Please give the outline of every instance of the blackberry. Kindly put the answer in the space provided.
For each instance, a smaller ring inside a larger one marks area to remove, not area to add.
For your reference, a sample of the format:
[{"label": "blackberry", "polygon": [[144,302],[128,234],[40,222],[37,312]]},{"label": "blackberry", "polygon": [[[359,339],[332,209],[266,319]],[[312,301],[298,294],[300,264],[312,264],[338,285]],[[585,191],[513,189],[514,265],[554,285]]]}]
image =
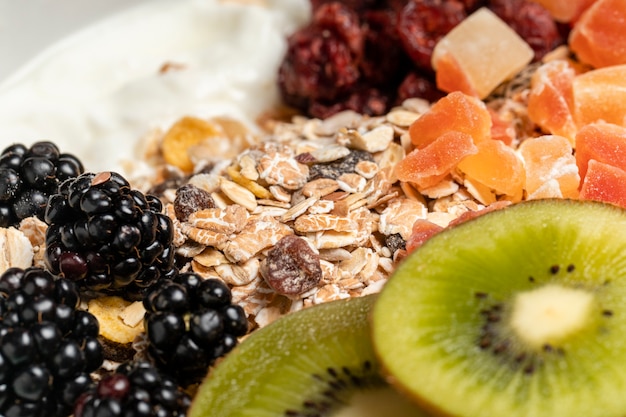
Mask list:
[{"label": "blackberry", "polygon": [[83,289],[117,294],[130,299],[140,299],[143,290],[161,278],[172,276],[177,271],[174,265],[173,228],[171,220],[162,213],[162,204],[159,199],[132,189],[126,179],[114,172],[87,173],[61,183],[58,193],[51,195],[44,219],[49,226],[46,235],[46,264],[50,270],[74,281]]},{"label": "blackberry", "polygon": [[222,282],[216,279],[204,279],[194,273],[181,273],[171,279],[165,280],[150,288],[144,297],[143,301],[146,312],[144,324],[148,340],[148,353],[158,367],[172,374],[182,386],[186,386],[200,381],[214,361],[228,352],[237,344],[239,336],[246,335],[248,328],[247,318],[244,311],[240,306],[232,304],[230,289]]},{"label": "blackberry", "polygon": [[98,340],[99,327],[96,318],[86,311],[78,310],[79,295],[74,283],[66,279],[56,277],[42,268],[32,267],[27,269],[9,268],[0,277],[0,416],[65,417],[69,415],[77,398],[94,384],[89,374],[99,368],[103,362],[102,349]]},{"label": "blackberry", "polygon": [[120,365],[114,373],[106,376],[93,388],[77,401],[74,411],[74,417],[122,417],[148,417],[152,416],[165,417],[184,417],[191,402],[190,396],[181,389],[172,378],[162,373],[150,363],[141,361],[130,361]]},{"label": "blackberry", "polygon": [[84,171],[83,166],[79,159],[73,155],[60,152],[57,146],[51,142],[44,141],[35,143],[29,148],[22,144],[14,144],[4,149],[0,155],[0,227],[16,226],[23,218],[35,216],[43,220],[45,209],[49,196],[57,191],[58,185],[64,180],[78,176]]}]

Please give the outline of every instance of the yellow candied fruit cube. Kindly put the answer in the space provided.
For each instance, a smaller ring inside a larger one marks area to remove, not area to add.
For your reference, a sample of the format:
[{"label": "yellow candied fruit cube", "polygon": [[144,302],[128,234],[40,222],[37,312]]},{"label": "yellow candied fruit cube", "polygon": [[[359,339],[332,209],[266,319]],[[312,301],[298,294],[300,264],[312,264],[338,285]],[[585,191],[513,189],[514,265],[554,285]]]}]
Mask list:
[{"label": "yellow candied fruit cube", "polygon": [[[534,53],[532,49],[520,36],[503,21],[487,8],[481,8],[465,19],[438,42],[434,49],[432,57],[432,65],[436,72],[438,88],[448,92],[463,89],[474,91],[462,91],[468,94],[474,94],[482,99],[489,95],[499,84],[515,75],[533,59]],[[441,67],[442,71],[453,72],[455,74],[442,74],[439,70],[439,61],[449,63]],[[458,80],[464,80],[460,84]]]}]

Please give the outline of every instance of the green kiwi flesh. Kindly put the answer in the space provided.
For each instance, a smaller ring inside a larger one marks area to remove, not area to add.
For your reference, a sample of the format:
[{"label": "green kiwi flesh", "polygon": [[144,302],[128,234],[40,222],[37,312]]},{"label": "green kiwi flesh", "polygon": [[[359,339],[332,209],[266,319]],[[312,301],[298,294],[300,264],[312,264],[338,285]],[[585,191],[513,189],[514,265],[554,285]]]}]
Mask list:
[{"label": "green kiwi flesh", "polygon": [[490,213],[446,230],[432,238],[406,258],[383,288],[373,310],[372,321],[373,343],[389,381],[427,408],[445,416],[498,417],[579,417],[622,417],[626,415],[626,224],[626,210],[602,203],[562,200],[542,200],[521,203]]},{"label": "green kiwi flesh", "polygon": [[371,344],[369,318],[375,296],[357,298],[329,302],[286,315],[267,326],[252,333],[219,363],[200,386],[188,413],[188,417],[268,417],[287,416],[386,417],[392,415],[398,417],[426,417],[426,414],[386,384],[379,373],[379,367]]}]

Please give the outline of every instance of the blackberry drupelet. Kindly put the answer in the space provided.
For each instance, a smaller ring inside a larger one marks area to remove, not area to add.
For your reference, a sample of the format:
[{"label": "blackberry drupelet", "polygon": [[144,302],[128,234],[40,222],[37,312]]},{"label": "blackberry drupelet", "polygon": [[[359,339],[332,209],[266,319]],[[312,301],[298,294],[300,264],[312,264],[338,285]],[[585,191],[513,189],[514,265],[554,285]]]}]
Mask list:
[{"label": "blackberry drupelet", "polygon": [[46,263],[50,270],[74,281],[83,289],[117,294],[129,299],[140,299],[143,290],[159,279],[174,275],[177,270],[174,265],[173,228],[171,220],[162,213],[162,204],[159,199],[132,189],[126,179],[114,172],[86,173],[62,183],[57,194],[51,195],[45,215],[45,221],[49,225],[46,235]]},{"label": "blackberry drupelet", "polygon": [[23,219],[27,217],[36,216],[43,220],[46,205],[50,195],[56,193],[59,184],[66,179],[76,177],[84,171],[83,166],[79,159],[71,154],[61,153],[56,145],[50,142],[43,141],[32,144],[29,148],[22,144],[14,144],[4,149],[0,155],[0,227],[16,226]]},{"label": "blackberry drupelet", "polygon": [[40,268],[32,267],[27,269],[9,268],[0,277],[0,415],[7,417],[29,416],[38,417],[65,417],[69,415],[77,398],[94,384],[89,374],[99,368],[103,362],[102,349],[98,340],[99,326],[95,317],[86,311],[78,310],[79,294],[73,282],[63,278],[56,278],[49,272]]},{"label": "blackberry drupelet", "polygon": [[244,310],[240,306],[232,304],[230,289],[222,282],[216,279],[204,279],[194,273],[181,273],[171,279],[165,280],[150,288],[144,297],[143,301],[146,312],[144,324],[149,343],[148,353],[158,367],[173,375],[182,386],[199,382],[206,374],[209,367],[218,358],[230,351],[238,342],[238,337],[246,334],[248,329],[247,319]]},{"label": "blackberry drupelet", "polygon": [[120,365],[114,373],[106,376],[93,388],[77,401],[74,411],[74,417],[148,417],[152,416],[165,417],[184,417],[191,402],[190,396],[181,389],[172,378],[162,373],[150,363],[141,361],[130,361]]}]

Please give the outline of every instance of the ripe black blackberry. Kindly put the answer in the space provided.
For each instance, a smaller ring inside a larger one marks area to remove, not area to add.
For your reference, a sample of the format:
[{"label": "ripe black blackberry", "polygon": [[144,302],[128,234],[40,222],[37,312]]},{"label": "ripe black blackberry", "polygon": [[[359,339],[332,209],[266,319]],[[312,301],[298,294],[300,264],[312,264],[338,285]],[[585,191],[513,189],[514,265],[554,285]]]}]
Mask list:
[{"label": "ripe black blackberry", "polygon": [[99,381],[98,385],[82,396],[76,403],[74,411],[74,417],[149,417],[153,416],[162,417],[184,417],[191,402],[191,397],[179,387],[174,380],[162,373],[150,363],[141,361],[131,361],[122,364],[111,374]]},{"label": "ripe black blackberry", "polygon": [[99,368],[103,361],[101,345],[98,340],[99,327],[96,318],[86,311],[78,310],[79,296],[75,286],[70,280],[54,277],[49,271],[33,267],[28,269],[10,268],[0,276],[0,415],[7,417],[29,416],[38,417],[65,417],[69,415],[77,398],[93,384],[90,373]]},{"label": "ripe black blackberry", "polygon": [[144,324],[149,343],[148,353],[158,367],[173,375],[183,387],[200,381],[205,375],[210,365],[218,358],[230,351],[238,342],[238,337],[246,334],[248,327],[247,319],[244,310],[239,306],[231,303],[231,293],[229,288],[218,279],[204,279],[194,273],[181,273],[170,279],[161,282],[149,289],[143,300],[146,313]]},{"label": "ripe black blackberry", "polygon": [[50,142],[44,141],[32,144],[29,148],[22,144],[14,144],[4,149],[0,155],[0,227],[16,226],[25,217],[38,216],[42,221],[49,195],[55,193],[61,181],[80,175],[83,171],[83,166],[79,159],[71,154],[61,153],[56,145]]},{"label": "ripe black blackberry", "polygon": [[173,238],[173,228],[171,220],[162,213],[162,204],[158,198],[134,190],[120,174],[112,172],[86,173],[62,183],[58,192],[50,197],[44,220],[50,225],[46,234],[46,263],[50,270],[77,282],[80,288],[118,294],[130,299],[140,299],[143,290],[160,278],[175,274]]}]

